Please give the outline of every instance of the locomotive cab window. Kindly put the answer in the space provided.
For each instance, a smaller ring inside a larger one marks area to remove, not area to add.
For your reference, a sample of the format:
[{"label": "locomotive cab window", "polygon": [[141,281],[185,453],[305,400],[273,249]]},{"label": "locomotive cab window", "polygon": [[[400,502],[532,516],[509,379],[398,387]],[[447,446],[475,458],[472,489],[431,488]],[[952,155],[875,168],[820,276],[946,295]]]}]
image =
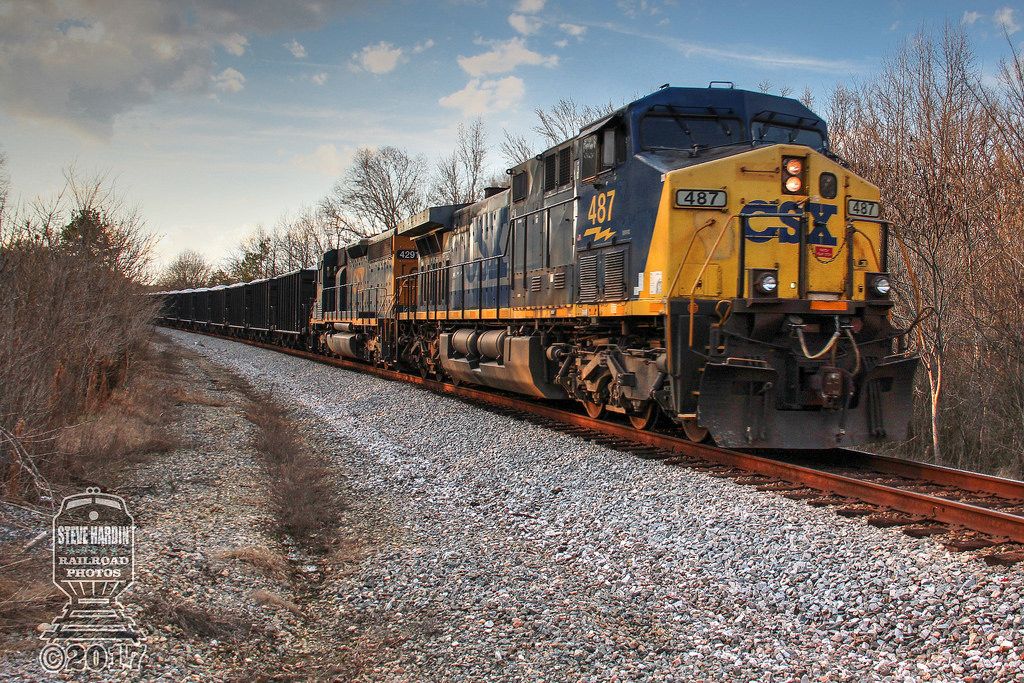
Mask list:
[{"label": "locomotive cab window", "polygon": [[626,137],[624,129],[618,126],[611,126],[583,139],[580,148],[581,169],[580,178],[592,178],[603,172],[608,170],[625,161],[626,153]]},{"label": "locomotive cab window", "polygon": [[695,147],[706,148],[718,147],[742,142],[741,124],[736,119],[707,116],[686,116],[667,113],[650,113],[643,118],[640,125],[640,135],[643,148],[652,150],[667,149],[689,150]]},{"label": "locomotive cab window", "polygon": [[769,144],[776,143],[804,145],[816,150],[824,150],[825,144],[822,133],[815,129],[805,128],[785,125],[763,121],[755,121],[752,125],[752,138],[757,143],[765,143]]}]

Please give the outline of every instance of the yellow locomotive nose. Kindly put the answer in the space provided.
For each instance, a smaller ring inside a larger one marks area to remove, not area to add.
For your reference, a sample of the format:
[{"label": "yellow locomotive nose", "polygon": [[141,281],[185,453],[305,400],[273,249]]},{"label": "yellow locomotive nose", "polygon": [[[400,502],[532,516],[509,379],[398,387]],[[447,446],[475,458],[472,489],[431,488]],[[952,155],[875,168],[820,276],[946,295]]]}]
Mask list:
[{"label": "yellow locomotive nose", "polygon": [[677,346],[668,366],[680,383],[699,387],[688,395],[680,392],[674,406],[680,419],[696,419],[721,446],[753,446],[822,447],[900,437],[906,432],[896,411],[909,403],[916,357],[893,354],[891,339],[897,334],[886,317],[891,303],[878,190],[828,157],[805,146],[777,143],[667,172],[647,268],[668,274],[669,335]]},{"label": "yellow locomotive nose", "polygon": [[[806,299],[812,301],[864,301],[866,276],[884,271],[877,245],[884,244],[883,228],[877,220],[878,190],[821,153],[797,145],[776,145],[666,173],[663,198],[648,270],[671,274],[669,297]],[[776,285],[768,289],[762,286],[767,274]]]}]

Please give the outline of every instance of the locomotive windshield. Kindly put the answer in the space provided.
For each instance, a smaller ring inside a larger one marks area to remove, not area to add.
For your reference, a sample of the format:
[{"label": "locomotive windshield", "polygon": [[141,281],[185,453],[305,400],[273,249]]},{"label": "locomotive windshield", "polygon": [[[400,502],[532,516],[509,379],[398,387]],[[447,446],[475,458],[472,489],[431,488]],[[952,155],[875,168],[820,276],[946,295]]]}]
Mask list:
[{"label": "locomotive windshield", "polygon": [[643,118],[640,125],[640,138],[642,147],[646,149],[691,149],[695,146],[706,148],[735,144],[743,141],[742,127],[738,119],[703,116],[688,116],[657,113],[650,113]]},{"label": "locomotive windshield", "polygon": [[823,150],[825,146],[823,135],[818,130],[801,127],[784,125],[777,123],[757,121],[752,124],[752,137],[755,143],[780,143],[805,145],[816,150]]}]

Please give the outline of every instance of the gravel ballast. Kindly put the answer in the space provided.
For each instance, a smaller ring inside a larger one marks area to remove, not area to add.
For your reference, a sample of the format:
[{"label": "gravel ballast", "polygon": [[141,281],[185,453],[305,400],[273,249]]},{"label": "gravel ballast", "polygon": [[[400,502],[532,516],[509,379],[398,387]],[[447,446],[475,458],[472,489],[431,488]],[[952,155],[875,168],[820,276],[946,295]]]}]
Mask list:
[{"label": "gravel ballast", "polygon": [[989,567],[968,553],[952,554],[929,539],[918,539],[694,471],[642,459],[401,384],[215,338],[174,331],[171,338],[241,376],[295,412],[317,442],[346,446],[328,451],[338,472],[343,472],[372,544],[350,570],[326,578],[315,606],[319,627],[348,633],[362,663],[356,677],[368,680],[912,680],[1024,680],[1022,658],[1023,570]]}]

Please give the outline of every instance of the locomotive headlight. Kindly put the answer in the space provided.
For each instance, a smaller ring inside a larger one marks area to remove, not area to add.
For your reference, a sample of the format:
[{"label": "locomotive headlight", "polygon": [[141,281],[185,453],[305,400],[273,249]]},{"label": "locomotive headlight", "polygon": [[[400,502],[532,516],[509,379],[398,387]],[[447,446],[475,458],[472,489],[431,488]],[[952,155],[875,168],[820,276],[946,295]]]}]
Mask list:
[{"label": "locomotive headlight", "polygon": [[797,157],[783,157],[781,165],[782,173],[781,172],[782,190],[783,194],[804,194],[806,183],[804,176],[806,168],[804,159]]},{"label": "locomotive headlight", "polygon": [[778,281],[776,275],[769,273],[763,273],[758,278],[756,282],[756,286],[759,291],[764,294],[772,294],[778,289]]},{"label": "locomotive headlight", "polygon": [[883,275],[879,275],[874,278],[871,283],[871,287],[876,294],[880,296],[888,296],[891,290],[891,284],[889,278]]}]

